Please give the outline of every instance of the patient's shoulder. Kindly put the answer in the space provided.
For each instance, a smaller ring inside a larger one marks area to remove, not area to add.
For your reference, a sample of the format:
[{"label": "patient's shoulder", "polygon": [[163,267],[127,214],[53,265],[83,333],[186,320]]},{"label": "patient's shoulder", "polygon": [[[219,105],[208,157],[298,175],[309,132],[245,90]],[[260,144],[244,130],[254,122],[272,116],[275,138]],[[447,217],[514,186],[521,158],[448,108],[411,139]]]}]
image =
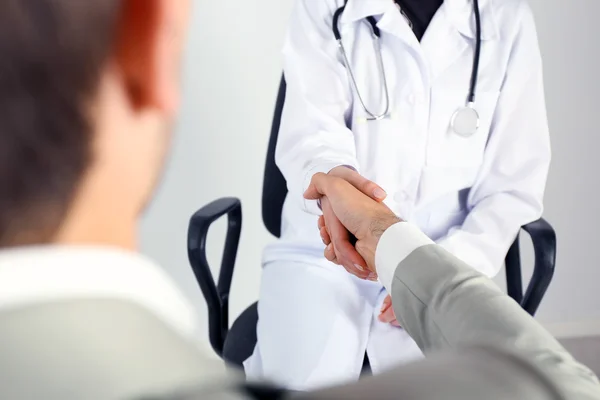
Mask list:
[{"label": "patient's shoulder", "polygon": [[119,299],[88,298],[44,303],[20,307],[0,312],[0,335],[3,339],[3,344],[0,348],[0,398],[43,398],[47,399],[72,398],[127,398],[144,393],[161,391],[165,392],[184,387],[227,387],[237,380],[228,375],[221,364],[210,359],[191,341],[147,309],[133,302]]}]

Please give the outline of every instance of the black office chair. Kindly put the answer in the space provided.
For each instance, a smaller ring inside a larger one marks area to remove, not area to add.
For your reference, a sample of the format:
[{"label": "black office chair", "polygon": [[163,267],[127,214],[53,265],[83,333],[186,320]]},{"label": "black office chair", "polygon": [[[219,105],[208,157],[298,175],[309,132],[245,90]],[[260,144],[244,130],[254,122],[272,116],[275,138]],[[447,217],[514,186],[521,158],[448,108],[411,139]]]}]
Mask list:
[{"label": "black office chair", "polygon": [[[215,352],[229,364],[240,367],[245,360],[251,355],[257,341],[256,326],[258,320],[257,303],[252,304],[238,317],[230,328],[229,324],[228,301],[241,229],[242,217],[240,200],[233,198],[222,198],[204,207],[193,215],[190,221],[188,235],[188,254],[191,266],[207,303],[209,316],[209,332],[210,342]],[[524,294],[519,241],[518,237],[509,250],[505,262],[508,294],[530,314],[534,315],[552,279],[555,267],[556,239],[554,229],[544,219],[540,219],[521,228],[530,235],[533,245],[535,258],[533,274]],[[262,203],[262,211],[263,221],[268,231],[276,237],[280,237],[281,211],[287,192],[286,182],[275,163],[274,154],[285,96],[286,85],[282,77],[278,95],[268,150],[265,170]],[[228,229],[219,278],[216,285],[206,257],[206,243],[209,226],[223,215],[228,215]],[[364,366],[368,368],[367,359]]]}]

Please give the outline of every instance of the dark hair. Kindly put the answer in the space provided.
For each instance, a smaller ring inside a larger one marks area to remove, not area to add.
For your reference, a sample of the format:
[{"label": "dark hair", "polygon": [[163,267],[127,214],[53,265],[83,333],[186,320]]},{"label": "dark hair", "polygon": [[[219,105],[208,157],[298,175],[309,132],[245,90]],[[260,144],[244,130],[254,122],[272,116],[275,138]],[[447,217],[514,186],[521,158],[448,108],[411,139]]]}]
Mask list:
[{"label": "dark hair", "polygon": [[91,102],[98,86],[103,66],[111,51],[119,15],[120,0],[0,0],[0,247],[46,242],[52,239],[64,218],[80,181],[90,162],[92,137]]}]

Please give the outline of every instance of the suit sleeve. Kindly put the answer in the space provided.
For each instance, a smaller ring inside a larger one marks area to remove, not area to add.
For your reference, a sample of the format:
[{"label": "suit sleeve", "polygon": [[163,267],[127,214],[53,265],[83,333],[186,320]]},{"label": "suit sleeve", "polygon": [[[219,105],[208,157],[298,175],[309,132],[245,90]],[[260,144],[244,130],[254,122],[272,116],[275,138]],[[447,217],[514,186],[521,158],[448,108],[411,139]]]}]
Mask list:
[{"label": "suit sleeve", "polygon": [[434,244],[415,227],[403,222],[395,225],[386,231],[381,238],[376,253],[377,271],[383,284],[392,295],[392,302],[397,319],[426,354],[442,351],[457,350],[484,345],[499,348],[510,349],[535,366],[553,381],[558,382],[560,391],[569,399],[600,399],[600,384],[593,373],[575,360],[549,333],[514,301],[505,294],[489,279],[438,245]]}]

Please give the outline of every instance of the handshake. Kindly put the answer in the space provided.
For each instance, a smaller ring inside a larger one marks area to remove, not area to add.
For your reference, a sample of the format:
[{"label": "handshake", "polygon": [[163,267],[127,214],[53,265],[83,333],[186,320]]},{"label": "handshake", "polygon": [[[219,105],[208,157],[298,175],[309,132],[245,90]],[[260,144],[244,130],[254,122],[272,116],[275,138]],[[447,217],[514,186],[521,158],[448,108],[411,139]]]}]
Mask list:
[{"label": "handshake", "polygon": [[[320,173],[313,176],[311,183],[304,196],[308,200],[320,200],[323,214],[319,219],[318,226],[323,241],[326,246],[324,254],[328,260],[345,268],[347,272],[360,278],[374,281],[378,280],[375,262],[375,254],[379,240],[384,232],[393,225],[401,221],[387,206],[382,203],[386,196],[385,190],[348,167],[341,166],[333,169],[327,174]],[[391,304],[391,299],[389,295],[384,302],[379,319],[383,322],[387,322],[397,325]]]}]

